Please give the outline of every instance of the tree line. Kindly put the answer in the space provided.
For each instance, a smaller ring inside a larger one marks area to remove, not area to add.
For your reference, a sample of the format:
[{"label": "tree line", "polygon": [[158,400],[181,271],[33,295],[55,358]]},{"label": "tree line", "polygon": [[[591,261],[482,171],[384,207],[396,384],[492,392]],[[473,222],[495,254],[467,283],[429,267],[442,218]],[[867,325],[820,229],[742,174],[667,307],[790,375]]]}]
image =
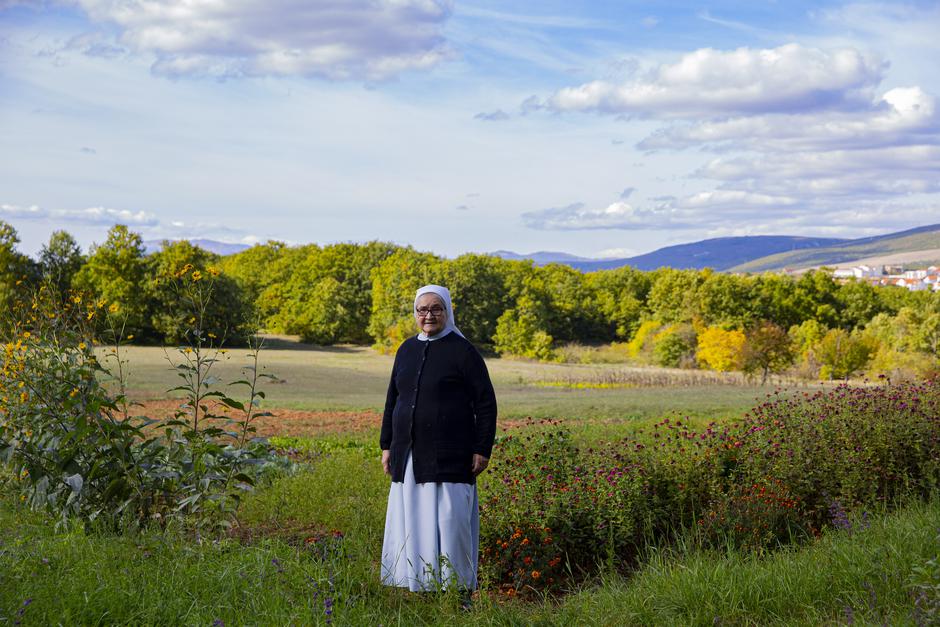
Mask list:
[{"label": "tree line", "polygon": [[368,344],[389,352],[414,332],[412,308],[414,290],[429,282],[450,288],[458,324],[464,334],[485,351],[550,361],[579,353],[562,350],[568,344],[607,345],[631,359],[667,366],[747,371],[762,377],[788,369],[811,377],[842,378],[864,371],[931,373],[940,355],[940,292],[912,292],[898,287],[876,287],[862,281],[836,281],[828,271],[814,269],[796,277],[773,274],[745,275],[665,268],[647,272],[628,267],[584,273],[562,264],[541,265],[471,253],[450,259],[385,242],[290,246],[272,241],[223,258],[184,241],[165,242],[161,251],[147,255],[140,235],[119,224],[85,256],[70,233],[57,230],[34,261],[16,251],[16,229],[0,220],[0,305],[8,310],[23,291],[41,283],[63,295],[79,293],[120,309],[127,334],[144,343],[180,343],[188,314],[173,289],[173,274],[186,265],[213,274],[213,300],[204,317],[206,329],[236,345],[256,331],[299,335],[303,341],[323,345],[343,343]]}]

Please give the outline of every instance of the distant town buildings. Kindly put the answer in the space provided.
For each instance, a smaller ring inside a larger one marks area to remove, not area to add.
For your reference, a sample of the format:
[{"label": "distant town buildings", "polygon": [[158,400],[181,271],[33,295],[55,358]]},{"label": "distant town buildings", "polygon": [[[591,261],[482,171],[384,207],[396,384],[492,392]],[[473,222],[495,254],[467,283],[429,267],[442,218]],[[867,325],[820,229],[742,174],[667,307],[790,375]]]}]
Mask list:
[{"label": "distant town buildings", "polygon": [[839,268],[833,272],[834,279],[853,279],[863,280],[874,285],[892,285],[914,291],[920,291],[929,290],[940,291],[940,268],[932,265],[926,269],[912,270],[905,270],[901,267],[895,266],[876,266],[861,265],[850,268]]}]

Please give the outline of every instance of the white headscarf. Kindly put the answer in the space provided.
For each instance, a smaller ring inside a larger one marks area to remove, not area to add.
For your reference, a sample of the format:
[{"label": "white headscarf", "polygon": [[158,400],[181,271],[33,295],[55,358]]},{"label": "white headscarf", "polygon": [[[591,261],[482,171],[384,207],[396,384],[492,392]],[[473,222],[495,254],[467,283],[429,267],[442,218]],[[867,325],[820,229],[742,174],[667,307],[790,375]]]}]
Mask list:
[{"label": "white headscarf", "polygon": [[429,336],[423,332],[419,333],[418,339],[424,341],[440,339],[452,331],[457,333],[461,337],[465,337],[455,325],[454,314],[449,291],[446,287],[439,286],[439,285],[430,284],[418,289],[416,293],[415,300],[414,309],[417,309],[417,302],[419,297],[425,294],[430,293],[437,295],[444,304],[446,317],[444,330],[433,336]]}]

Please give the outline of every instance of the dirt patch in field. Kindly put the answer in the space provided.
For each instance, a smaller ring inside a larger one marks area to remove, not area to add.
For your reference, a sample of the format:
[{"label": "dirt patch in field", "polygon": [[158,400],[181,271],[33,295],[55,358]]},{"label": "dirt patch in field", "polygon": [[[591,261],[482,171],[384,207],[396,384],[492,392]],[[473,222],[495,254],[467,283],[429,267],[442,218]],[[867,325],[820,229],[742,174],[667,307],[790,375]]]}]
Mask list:
[{"label": "dirt patch in field", "polygon": [[[316,436],[341,433],[357,433],[380,427],[382,415],[376,412],[326,411],[311,411],[274,408],[264,410],[269,411],[274,415],[257,418],[254,422],[258,435],[268,437],[276,435],[285,436]],[[173,399],[152,399],[141,401],[129,409],[132,415],[144,415],[158,419],[171,418],[181,402]],[[210,403],[211,411],[217,412],[216,408]]]}]

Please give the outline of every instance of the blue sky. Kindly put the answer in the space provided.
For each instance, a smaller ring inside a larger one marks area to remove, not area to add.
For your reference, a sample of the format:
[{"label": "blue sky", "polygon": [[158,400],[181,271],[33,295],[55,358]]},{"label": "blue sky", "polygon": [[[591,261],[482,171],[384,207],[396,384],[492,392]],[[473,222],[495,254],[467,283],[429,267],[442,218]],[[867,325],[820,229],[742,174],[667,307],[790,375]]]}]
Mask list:
[{"label": "blue sky", "polygon": [[858,237],[940,222],[940,3],[714,2],[470,2],[435,0],[44,0],[0,0],[0,218],[16,226],[25,252],[35,253],[55,229],[67,229],[85,246],[102,241],[109,226],[121,221],[150,239],[196,237],[247,243],[275,239],[292,243],[388,240],[452,257],[464,252],[560,250],[588,257],[633,255],[667,245],[720,236],[765,234]]}]

